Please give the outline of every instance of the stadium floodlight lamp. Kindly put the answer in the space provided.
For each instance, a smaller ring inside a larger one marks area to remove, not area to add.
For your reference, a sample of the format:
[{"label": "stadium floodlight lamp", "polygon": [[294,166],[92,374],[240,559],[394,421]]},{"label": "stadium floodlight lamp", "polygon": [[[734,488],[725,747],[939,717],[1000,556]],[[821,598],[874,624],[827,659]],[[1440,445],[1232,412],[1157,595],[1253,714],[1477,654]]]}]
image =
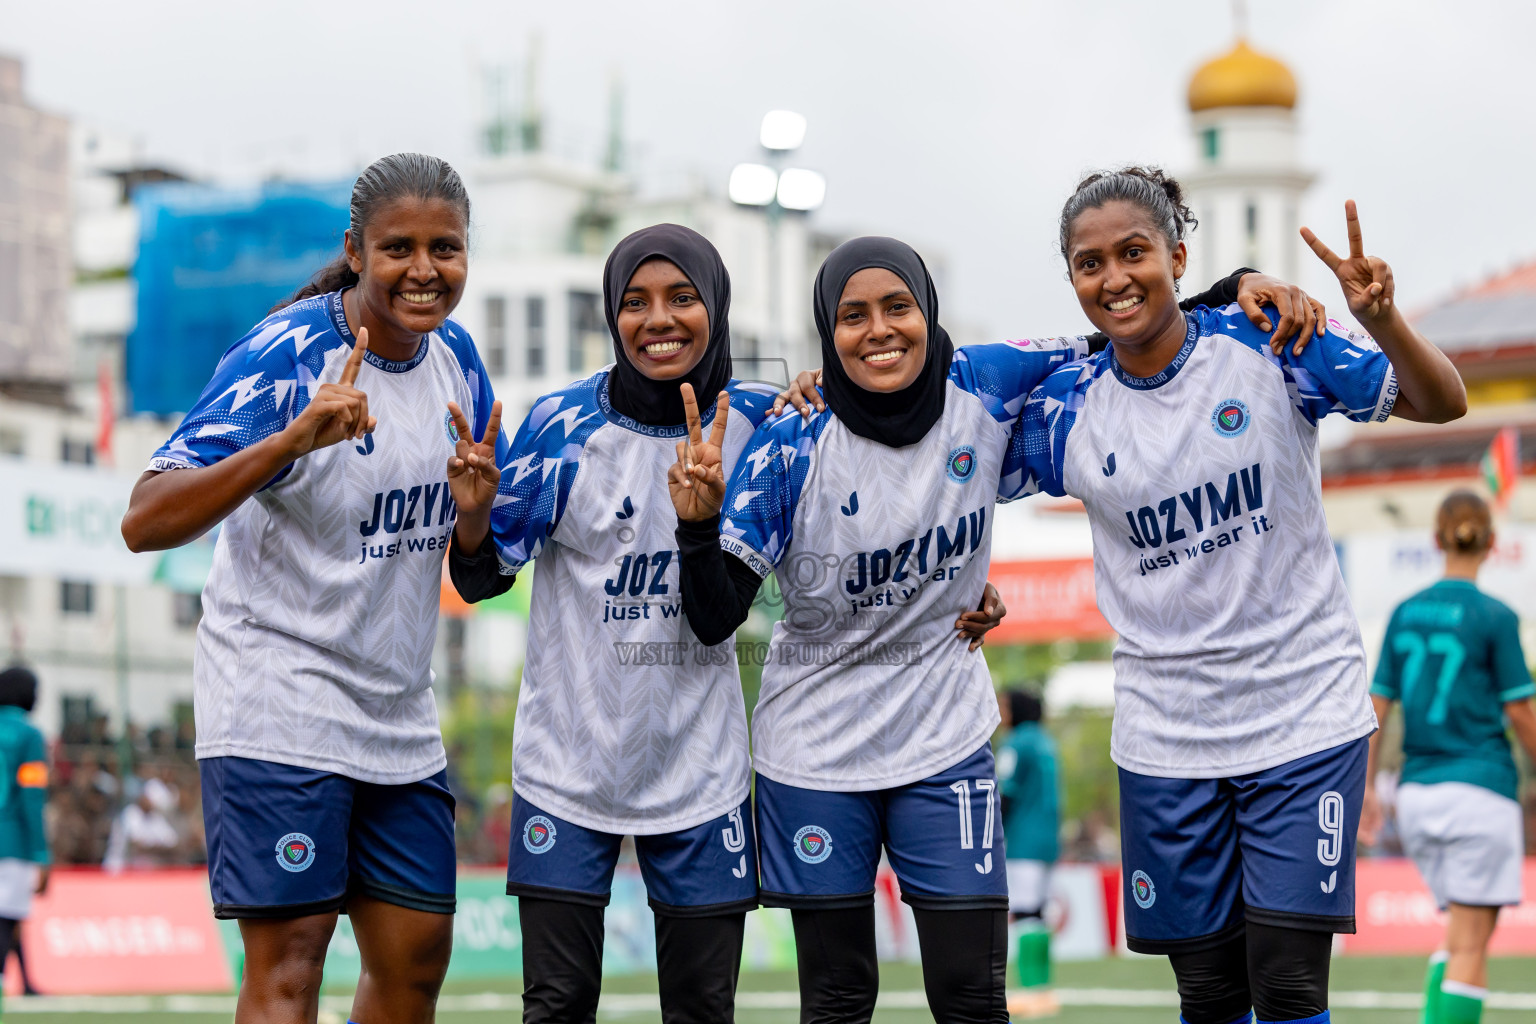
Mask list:
[{"label": "stadium floodlight lamp", "polygon": [[789,151],[799,148],[805,138],[807,123],[805,117],[795,112],[784,110],[773,110],[764,115],[760,131],[760,142],[763,147],[771,151]]},{"label": "stadium floodlight lamp", "polygon": [[786,209],[797,211],[809,211],[817,209],[824,200],[826,192],[826,179],[819,173],[808,169],[790,168],[783,171],[778,180],[776,195],[779,204]]},{"label": "stadium floodlight lamp", "polygon": [[773,202],[778,187],[778,176],[773,168],[760,164],[744,163],[736,166],[729,177],[728,194],[733,203],[750,206],[768,206]]}]

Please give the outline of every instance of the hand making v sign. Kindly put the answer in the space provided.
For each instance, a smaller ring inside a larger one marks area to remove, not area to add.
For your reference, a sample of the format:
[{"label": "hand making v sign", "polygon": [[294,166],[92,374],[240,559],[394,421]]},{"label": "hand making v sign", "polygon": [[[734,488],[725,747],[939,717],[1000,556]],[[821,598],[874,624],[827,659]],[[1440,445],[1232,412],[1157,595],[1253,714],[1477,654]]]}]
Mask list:
[{"label": "hand making v sign", "polygon": [[499,486],[500,471],[495,458],[503,404],[498,400],[492,404],[483,437],[475,442],[473,429],[462,409],[455,402],[449,402],[447,406],[457,437],[454,455],[448,459],[447,470],[449,489],[458,508],[456,526],[456,539],[462,550],[477,550],[488,532],[491,508]]},{"label": "hand making v sign", "polygon": [[677,461],[668,472],[668,486],[674,506],[680,519],[688,521],[703,521],[720,512],[727,483],[723,473],[722,448],[725,439],[730,400],[728,392],[720,391],[710,436],[707,443],[702,440],[700,416],[692,385],[684,383],[681,388],[689,435],[688,440],[677,441]]},{"label": "hand making v sign", "polygon": [[1351,313],[1368,329],[1372,329],[1372,322],[1384,316],[1393,306],[1394,283],[1390,266],[1378,257],[1366,257],[1363,251],[1363,236],[1354,200],[1347,200],[1345,208],[1349,253],[1347,258],[1340,258],[1307,227],[1300,228],[1301,235],[1314,252],[1338,278]]},{"label": "hand making v sign", "polygon": [[1401,314],[1396,303],[1392,270],[1384,260],[1364,255],[1362,232],[1354,200],[1345,203],[1349,256],[1340,258],[1307,227],[1300,228],[1301,236],[1338,279],[1350,311],[1390,359],[1400,390],[1391,414],[1400,418],[1426,422],[1445,422],[1466,414],[1466,392],[1458,371],[1442,351],[1422,336]]},{"label": "hand making v sign", "polygon": [[473,430],[466,416],[457,403],[449,402],[447,407],[458,437],[454,455],[449,458],[447,465],[448,480],[453,498],[461,513],[474,513],[489,506],[498,491],[500,473],[496,460],[496,443],[499,434],[502,406],[498,399],[493,403],[482,439],[475,441]]}]

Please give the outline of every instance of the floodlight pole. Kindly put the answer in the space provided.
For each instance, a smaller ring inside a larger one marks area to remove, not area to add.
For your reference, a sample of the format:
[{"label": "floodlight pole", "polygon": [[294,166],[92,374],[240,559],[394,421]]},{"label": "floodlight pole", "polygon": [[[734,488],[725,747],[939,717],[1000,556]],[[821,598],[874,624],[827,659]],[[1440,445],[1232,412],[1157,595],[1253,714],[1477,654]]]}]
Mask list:
[{"label": "floodlight pole", "polygon": [[[769,270],[768,283],[768,331],[771,350],[774,355],[785,356],[781,312],[780,225],[785,210],[777,199],[777,188],[767,208]],[[782,174],[785,150],[769,150],[765,148],[769,162],[775,173],[776,180]]]},{"label": "floodlight pole", "polygon": [[[805,132],[804,118],[790,111],[771,111],[764,118],[759,134],[759,142],[766,158],[766,165],[741,164],[732,173],[733,187],[742,195],[739,199],[734,191],[731,198],[742,205],[763,207],[766,220],[768,257],[766,339],[775,357],[787,357],[783,314],[782,257],[782,224],[787,207],[779,200],[779,189],[785,174],[786,154],[801,147]],[[764,202],[759,200],[759,193],[747,187],[751,179],[761,180],[758,171],[771,172],[773,188]],[[808,205],[791,207],[804,212],[819,204],[819,200]],[[747,172],[740,177],[738,189],[738,172]],[[825,187],[824,179],[820,179],[823,192]]]}]

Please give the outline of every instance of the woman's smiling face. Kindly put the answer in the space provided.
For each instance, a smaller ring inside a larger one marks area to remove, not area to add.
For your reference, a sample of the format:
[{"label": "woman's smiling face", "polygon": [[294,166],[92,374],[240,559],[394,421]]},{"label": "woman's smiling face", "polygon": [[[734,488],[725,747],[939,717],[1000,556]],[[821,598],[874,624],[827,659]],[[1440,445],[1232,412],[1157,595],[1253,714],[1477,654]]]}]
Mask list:
[{"label": "woman's smiling face", "polygon": [[1158,229],[1149,213],[1134,203],[1118,200],[1083,210],[1072,224],[1068,257],[1072,285],[1089,320],[1114,341],[1135,344],[1156,337],[1179,312],[1175,282],[1184,273],[1186,253],[1183,241],[1171,248],[1164,233]]},{"label": "woman's smiling face", "polygon": [[910,386],[917,378],[926,360],[928,324],[906,281],[886,268],[865,268],[852,275],[844,287],[836,312],[833,343],[848,376],[855,385],[870,392],[895,392]]},{"label": "woman's smiling face", "polygon": [[467,225],[463,208],[441,198],[423,199],[409,195],[386,203],[373,213],[358,240],[350,230],[346,237],[346,251],[353,270],[359,275],[358,298],[390,337],[375,339],[384,341],[413,339],[439,328],[461,299],[467,277]]},{"label": "woman's smiling face", "polygon": [[672,262],[658,257],[647,260],[633,273],[620,301],[616,322],[622,345],[632,364],[649,379],[665,381],[681,378],[696,367],[704,355],[710,340],[709,314],[698,290],[684,272]]}]

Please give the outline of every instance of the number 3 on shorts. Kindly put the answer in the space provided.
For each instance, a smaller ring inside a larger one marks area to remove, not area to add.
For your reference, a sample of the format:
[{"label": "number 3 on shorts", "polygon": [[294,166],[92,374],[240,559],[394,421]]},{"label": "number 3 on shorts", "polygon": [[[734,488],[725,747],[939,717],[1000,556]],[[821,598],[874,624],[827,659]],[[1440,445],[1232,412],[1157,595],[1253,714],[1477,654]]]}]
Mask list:
[{"label": "number 3 on shorts", "polygon": [[723,842],[726,850],[732,853],[739,853],[745,849],[746,839],[744,825],[741,810],[737,808],[730,811],[728,815],[729,827],[721,829]]},{"label": "number 3 on shorts", "polygon": [[1344,831],[1344,800],[1338,791],[1326,791],[1319,799],[1319,825],[1326,837],[1317,841],[1317,857],[1324,866],[1335,867],[1340,861],[1343,849]]}]

